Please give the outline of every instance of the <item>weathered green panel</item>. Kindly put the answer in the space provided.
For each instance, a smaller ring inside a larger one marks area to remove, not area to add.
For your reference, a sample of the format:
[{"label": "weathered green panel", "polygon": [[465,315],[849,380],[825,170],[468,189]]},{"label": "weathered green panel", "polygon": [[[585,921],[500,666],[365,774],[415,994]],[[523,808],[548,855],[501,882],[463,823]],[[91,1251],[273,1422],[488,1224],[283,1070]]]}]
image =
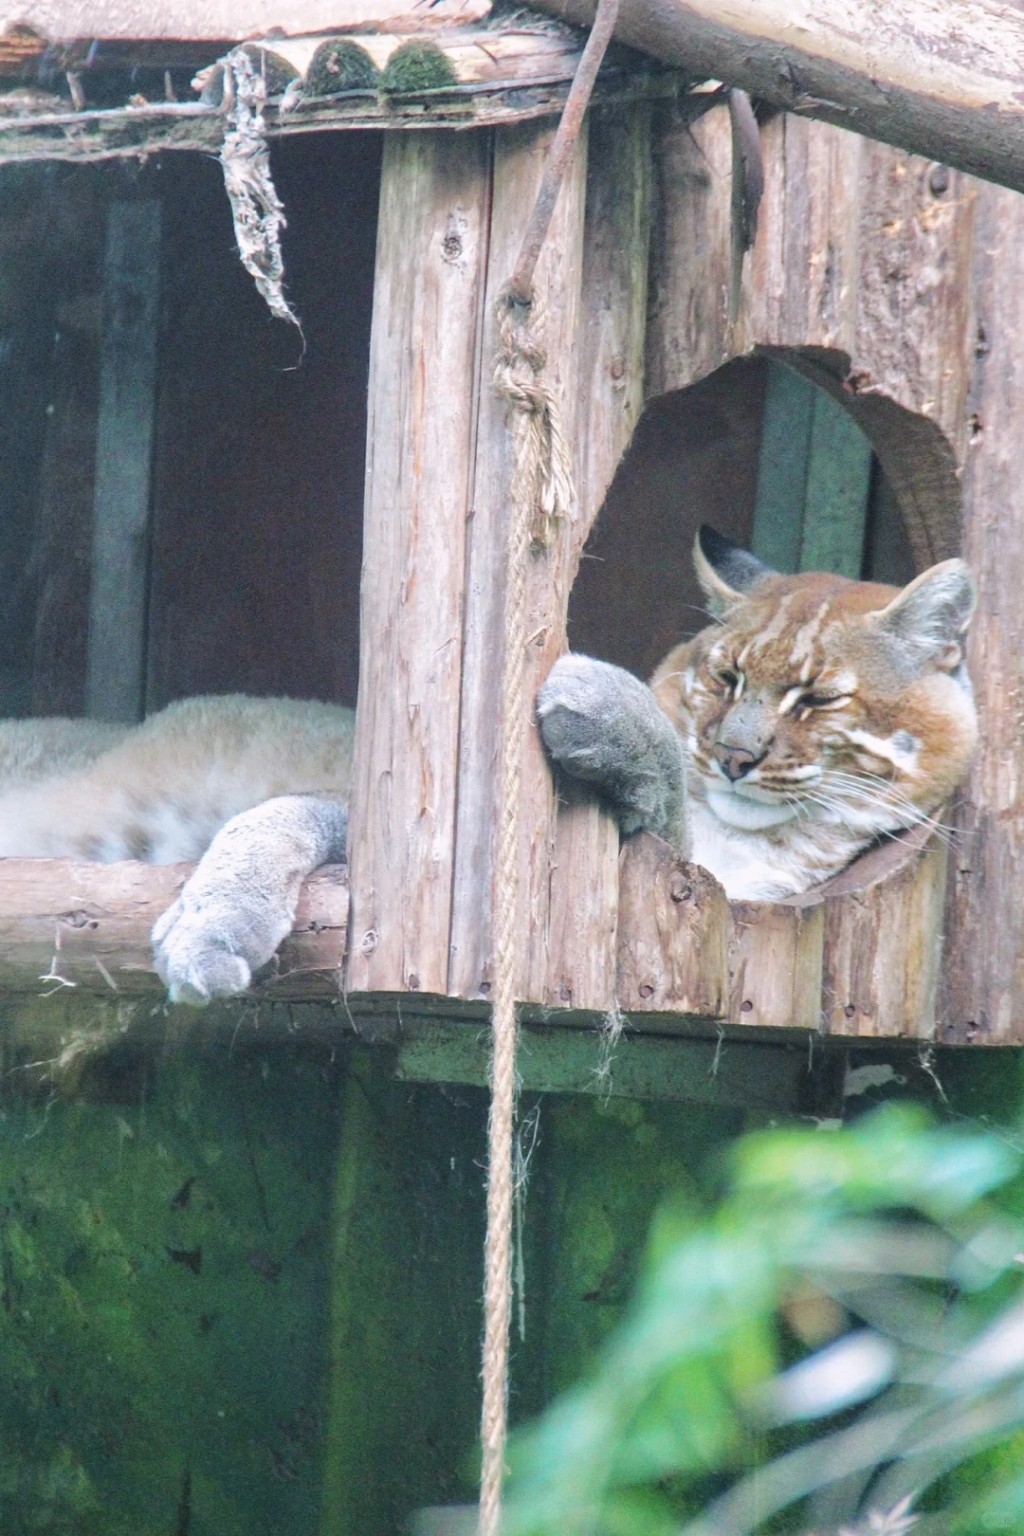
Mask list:
[{"label": "weathered green panel", "polygon": [[4,1075],[0,1105],[0,1514],[4,1536],[35,1532],[88,1536],[307,1536],[316,1529],[321,1473],[331,1178],[337,1127],[335,1071],[326,1053],[285,1044],[262,1049],[247,1030],[238,1042],[192,1042],[163,1058],[124,1041],[90,1066],[88,1096],[64,1102],[55,1086],[30,1097],[21,1071]]},{"label": "weathered green panel", "polygon": [[768,363],[755,505],[750,549],[760,559],[778,571],[792,572],[800,569],[808,465],[817,388],[812,383],[782,364]]},{"label": "weathered green panel", "polygon": [[[529,1026],[521,1029],[517,1061],[518,1078],[523,1090],[613,1098],[711,1104],[771,1114],[791,1113],[834,1094],[842,1062],[806,1042],[744,1041],[724,1034],[708,1038],[666,1037],[627,1028],[616,1036],[604,1030],[561,1027],[546,1029]],[[405,1021],[397,1056],[396,1074],[410,1081],[488,1084],[490,1032],[470,1022],[438,1020]]]},{"label": "weathered green panel", "polygon": [[862,575],[873,454],[867,438],[839,400],[783,364],[769,363],[751,545],[754,554],[779,571],[830,570],[854,578]]},{"label": "weathered green panel", "polygon": [[395,1536],[412,1510],[473,1496],[478,1427],[487,1099],[480,1089],[410,1085],[392,1080],[393,1058],[387,1047],[357,1049],[346,1083],[341,1110],[342,1140],[335,1199],[330,1384],[321,1536]]},{"label": "weathered green panel", "polygon": [[843,406],[822,390],[816,389],[809,455],[800,569],[807,570],[828,570],[857,580],[862,570],[871,474],[872,451],[867,438]]}]

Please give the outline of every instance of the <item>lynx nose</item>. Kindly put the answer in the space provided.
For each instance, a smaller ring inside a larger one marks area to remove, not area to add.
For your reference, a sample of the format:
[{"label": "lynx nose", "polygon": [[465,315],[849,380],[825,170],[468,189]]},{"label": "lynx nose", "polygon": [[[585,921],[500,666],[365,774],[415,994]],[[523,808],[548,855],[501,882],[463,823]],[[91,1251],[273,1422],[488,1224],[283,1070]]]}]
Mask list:
[{"label": "lynx nose", "polygon": [[751,771],[763,758],[764,754],[758,755],[744,748],[732,746],[719,742],[713,746],[713,756],[727,778],[732,782],[739,780]]}]

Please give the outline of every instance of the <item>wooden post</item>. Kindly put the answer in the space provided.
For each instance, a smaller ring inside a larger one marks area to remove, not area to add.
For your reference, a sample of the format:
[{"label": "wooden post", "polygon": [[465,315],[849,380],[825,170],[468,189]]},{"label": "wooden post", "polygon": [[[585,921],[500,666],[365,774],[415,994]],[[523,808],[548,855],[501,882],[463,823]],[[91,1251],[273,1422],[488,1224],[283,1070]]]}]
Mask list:
[{"label": "wooden post", "polygon": [[993,189],[979,191],[973,264],[968,285],[975,297],[973,378],[969,400],[970,442],[965,471],[965,553],[977,576],[980,600],[969,638],[969,663],[980,714],[980,748],[968,785],[952,859],[950,937],[944,974],[941,1038],[959,1042],[1004,1044],[1024,1041],[1024,902],[1020,899],[1024,860],[1024,777],[1021,772],[1021,702],[1024,697],[1024,482],[1020,472],[1024,367],[1019,342],[1024,316],[1024,199]]},{"label": "wooden post", "polygon": [[140,720],[144,706],[146,615],[149,563],[150,491],[156,376],[156,350],[159,310],[161,217],[158,200],[115,201],[109,209],[104,270],[104,324],[101,348],[100,395],[97,441],[85,712],[94,718],[131,722]]},{"label": "wooden post", "polygon": [[352,990],[446,992],[459,738],[465,536],[475,444],[479,321],[486,263],[489,141],[486,134],[389,134],[384,151],[370,366],[359,685],[352,801],[352,927],[347,983]]},{"label": "wooden post", "polygon": [[[496,133],[489,257],[483,317],[479,422],[467,564],[461,735],[458,774],[458,813],[452,906],[449,989],[459,996],[487,996],[490,989],[490,956],[492,848],[497,811],[497,732],[510,458],[505,410],[490,381],[496,354],[495,301],[512,273],[552,135],[551,127],[531,124],[500,130]],[[557,390],[568,440],[573,441],[586,150],[582,142],[566,175],[536,273],[534,285],[547,355],[546,380]],[[526,741],[522,793],[530,813],[524,833],[520,878],[522,920],[532,935],[545,935],[548,916],[547,891],[554,812],[553,780],[534,728]],[[550,548],[535,552],[528,588],[526,695],[530,698],[564,643],[572,530],[565,523]]]},{"label": "wooden post", "polygon": [[[577,516],[567,557],[569,585],[574,580],[582,551],[642,410],[652,178],[649,109],[644,104],[629,109],[594,112],[590,120],[586,214],[584,236],[576,440]],[[604,1010],[615,991],[615,932],[618,916],[618,831],[612,818],[588,795],[580,795],[562,786],[556,813],[549,884],[550,916],[544,954],[537,945],[529,980],[530,996],[555,1005]]]}]

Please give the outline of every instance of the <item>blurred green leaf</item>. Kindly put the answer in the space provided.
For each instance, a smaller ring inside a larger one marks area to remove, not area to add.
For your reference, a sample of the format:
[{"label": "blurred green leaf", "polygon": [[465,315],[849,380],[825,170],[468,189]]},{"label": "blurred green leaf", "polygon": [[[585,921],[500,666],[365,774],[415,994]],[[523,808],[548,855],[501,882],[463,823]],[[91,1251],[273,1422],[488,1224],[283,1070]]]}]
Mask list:
[{"label": "blurred green leaf", "polygon": [[724,1198],[708,1217],[675,1203],[656,1221],[647,1262],[636,1296],[592,1375],[517,1440],[505,1536],[750,1536],[754,1533],[910,1531],[915,1501],[925,1510],[914,1530],[973,1535],[1024,1528],[1024,1477],[1000,1449],[1024,1444],[1024,1303],[1019,1298],[1023,1229],[986,1202],[1021,1171],[1021,1157],[1002,1139],[961,1126],[936,1126],[917,1108],[888,1106],[848,1130],[825,1133],[787,1129],[749,1135],[734,1150]]}]

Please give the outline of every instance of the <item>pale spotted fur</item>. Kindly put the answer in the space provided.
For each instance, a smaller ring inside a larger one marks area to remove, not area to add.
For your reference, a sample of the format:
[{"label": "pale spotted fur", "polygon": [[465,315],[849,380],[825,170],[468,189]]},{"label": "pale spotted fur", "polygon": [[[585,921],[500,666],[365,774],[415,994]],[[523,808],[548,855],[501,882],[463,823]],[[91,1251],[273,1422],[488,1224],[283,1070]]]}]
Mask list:
[{"label": "pale spotted fur", "polygon": [[351,710],[315,702],[228,696],[190,699],[171,705],[136,728],[62,720],[0,722],[0,856],[41,856],[99,860],[140,859],[154,863],[201,860],[180,896],[154,929],[155,961],[173,999],[198,1003],[243,990],[291,928],[301,879],[321,863],[344,858],[353,727]]},{"label": "pale spotted fur", "polygon": [[[674,841],[715,874],[734,899],[774,899],[802,892],[839,871],[878,838],[931,818],[963,778],[976,742],[976,719],[962,649],[975,598],[969,571],[958,559],[936,565],[902,590],[821,573],[781,576],[707,529],[695,546],[695,568],[718,623],[673,650],[656,670],[649,689],[621,669],[584,657],[566,656],[557,663],[539,696],[538,713],[547,750],[563,769],[596,785],[614,805],[627,832],[644,826]],[[684,774],[690,800],[684,817]]]}]

